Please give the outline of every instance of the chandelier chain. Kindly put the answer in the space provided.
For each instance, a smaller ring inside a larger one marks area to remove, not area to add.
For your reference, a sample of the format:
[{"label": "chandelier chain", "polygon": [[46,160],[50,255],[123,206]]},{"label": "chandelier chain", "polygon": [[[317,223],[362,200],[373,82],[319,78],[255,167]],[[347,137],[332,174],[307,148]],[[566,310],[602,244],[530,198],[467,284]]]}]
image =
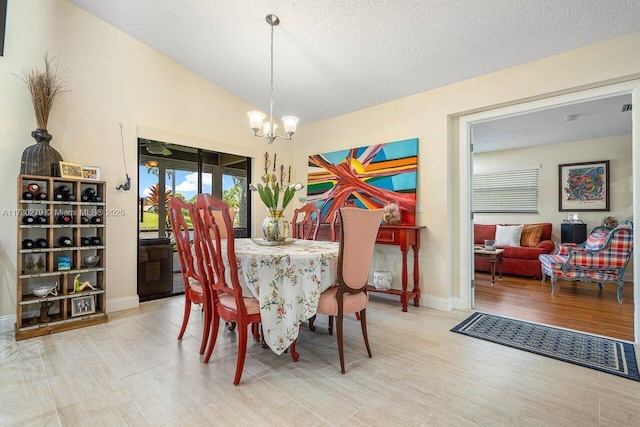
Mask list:
[{"label": "chandelier chain", "polygon": [[273,81],[274,69],[274,63],[273,59],[274,45],[273,38],[274,40],[274,24],[273,22],[270,24],[271,28],[271,37],[270,60],[271,65],[270,74],[270,82],[271,86],[270,99],[270,122],[273,123],[273,103],[274,105],[273,97],[274,85]]}]

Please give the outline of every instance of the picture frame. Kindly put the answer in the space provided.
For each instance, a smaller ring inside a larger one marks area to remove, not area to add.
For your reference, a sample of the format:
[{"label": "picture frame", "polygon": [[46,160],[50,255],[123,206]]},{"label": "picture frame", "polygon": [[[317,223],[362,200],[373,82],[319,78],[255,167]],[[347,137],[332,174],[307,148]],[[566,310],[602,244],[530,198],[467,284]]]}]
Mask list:
[{"label": "picture frame", "polygon": [[93,180],[99,180],[100,178],[100,170],[98,167],[88,166],[82,166],[82,174],[84,179]]},{"label": "picture frame", "polygon": [[83,179],[83,174],[82,165],[68,162],[60,161],[59,164],[60,166],[61,176],[62,178]]},{"label": "picture frame", "polygon": [[58,271],[62,271],[71,270],[71,257],[69,256],[58,256],[57,259],[57,263]]},{"label": "picture frame", "polygon": [[94,314],[96,312],[95,299],[95,295],[85,295],[83,296],[75,297],[71,299],[71,316],[73,317],[82,316],[90,314]]},{"label": "picture frame", "polygon": [[559,211],[569,211],[573,212],[588,211],[610,211],[610,197],[609,160],[564,164],[559,164]]}]

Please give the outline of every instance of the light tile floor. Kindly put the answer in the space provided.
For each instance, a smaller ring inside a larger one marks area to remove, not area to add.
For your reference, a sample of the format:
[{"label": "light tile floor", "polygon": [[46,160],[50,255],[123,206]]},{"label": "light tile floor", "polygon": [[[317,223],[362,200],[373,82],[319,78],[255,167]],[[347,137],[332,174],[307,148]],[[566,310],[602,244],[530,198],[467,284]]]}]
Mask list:
[{"label": "light tile floor", "polygon": [[471,313],[454,311],[448,313],[411,306],[408,313],[401,313],[398,302],[372,296],[367,315],[373,359],[367,358],[358,323],[350,316],[345,322],[347,374],[341,376],[335,339],[326,332],[326,317],[319,317],[315,333],[303,325],[298,344],[301,360],[293,364],[288,353],[278,356],[250,340],[241,385],[232,386],[236,357],[236,333],[222,328],[211,362],[204,366],[198,353],[203,320],[199,309],[194,307],[185,339],[176,340],[183,313],[183,296],[143,303],[138,309],[110,314],[109,323],[17,342],[11,333],[0,334],[0,425],[106,426],[183,425],[319,426],[324,425],[386,426],[437,425],[545,426],[640,425],[640,383],[449,332]]}]

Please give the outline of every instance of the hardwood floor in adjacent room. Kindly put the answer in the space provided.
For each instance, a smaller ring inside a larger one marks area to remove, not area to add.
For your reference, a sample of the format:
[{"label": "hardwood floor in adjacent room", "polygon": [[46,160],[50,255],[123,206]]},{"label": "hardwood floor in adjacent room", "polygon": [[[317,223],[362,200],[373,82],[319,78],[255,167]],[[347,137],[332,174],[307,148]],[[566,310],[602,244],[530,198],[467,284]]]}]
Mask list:
[{"label": "hardwood floor in adjacent room", "polygon": [[490,274],[475,272],[475,310],[558,327],[630,341],[634,341],[634,299],[632,282],[625,282],[622,303],[618,303],[616,296],[617,284],[603,284],[603,290],[599,290],[597,283],[587,283],[557,280],[556,296],[552,296],[550,278],[543,285],[540,280],[514,276],[504,276],[501,282],[497,277],[495,286],[490,285]]}]

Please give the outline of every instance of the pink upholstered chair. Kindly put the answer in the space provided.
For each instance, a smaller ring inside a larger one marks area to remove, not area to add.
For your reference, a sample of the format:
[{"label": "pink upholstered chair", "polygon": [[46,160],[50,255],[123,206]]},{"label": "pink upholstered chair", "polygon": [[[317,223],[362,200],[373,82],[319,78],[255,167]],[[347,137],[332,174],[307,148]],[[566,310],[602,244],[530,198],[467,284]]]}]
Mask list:
[{"label": "pink upholstered chair", "polygon": [[[195,240],[197,251],[198,269],[206,274],[212,306],[212,323],[210,337],[203,363],[208,363],[214,348],[219,330],[220,318],[227,322],[236,322],[238,331],[238,352],[234,382],[234,386],[240,382],[246,354],[248,333],[247,329],[251,324],[254,337],[257,341],[258,326],[261,320],[258,301],[254,298],[244,298],[238,276],[232,220],[226,202],[217,200],[209,194],[199,194],[196,203],[196,208],[202,213],[200,221],[196,221],[195,228]],[[223,246],[221,229],[225,229],[227,236],[225,248]],[[222,219],[221,224],[216,221],[217,214],[213,215],[215,211],[219,212]],[[222,251],[226,251],[226,257],[228,265],[224,264]]]},{"label": "pink upholstered chair", "polygon": [[345,314],[359,313],[363,336],[369,357],[372,357],[366,329],[366,308],[368,301],[368,295],[366,289],[371,261],[378,230],[383,214],[383,210],[368,210],[356,208],[346,207],[339,210],[341,224],[340,245],[338,264],[338,286],[330,288],[321,295],[317,312],[326,315],[336,317],[338,349],[342,373],[345,373],[343,345],[343,318]]},{"label": "pink upholstered chair", "polygon": [[178,340],[182,339],[187,326],[191,311],[191,307],[192,303],[201,304],[204,314],[203,336],[199,354],[203,354],[206,346],[210,330],[210,326],[212,313],[208,287],[205,282],[206,278],[200,274],[201,270],[196,270],[192,248],[190,228],[187,223],[184,216],[186,214],[197,222],[198,216],[193,204],[187,203],[178,198],[172,198],[169,204],[169,216],[180,262],[185,292],[185,307],[182,325],[179,333]]},{"label": "pink upholstered chair", "polygon": [[[295,238],[309,240],[316,240],[320,222],[320,209],[313,204],[307,203],[302,207],[294,210],[294,213],[292,221],[292,237]],[[298,218],[299,214],[304,214],[304,218],[298,223]]]}]

